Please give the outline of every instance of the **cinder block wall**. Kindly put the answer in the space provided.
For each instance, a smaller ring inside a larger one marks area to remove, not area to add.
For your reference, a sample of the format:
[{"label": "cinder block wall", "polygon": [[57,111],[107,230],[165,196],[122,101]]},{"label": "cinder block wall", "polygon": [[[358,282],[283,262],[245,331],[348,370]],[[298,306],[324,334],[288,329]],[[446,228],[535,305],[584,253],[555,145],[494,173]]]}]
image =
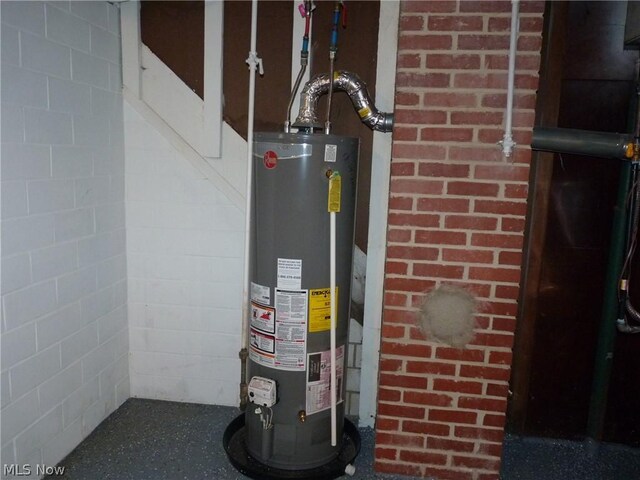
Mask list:
[{"label": "cinder block wall", "polygon": [[[131,358],[131,394],[136,397],[236,406],[239,398],[241,306],[244,233],[244,213],[208,180],[144,118],[129,103],[125,101],[127,248]],[[247,152],[233,159],[242,166]]]},{"label": "cinder block wall", "polygon": [[[442,479],[481,480],[497,478],[500,464],[521,264],[530,157],[530,145],[540,58],[543,2],[522,1],[518,47],[514,122],[517,147],[514,157],[505,160],[495,143],[502,139],[506,98],[511,1],[405,1],[401,5],[396,104],[383,322],[376,448],[376,470]],[[464,286],[481,301],[475,338],[466,348],[457,349],[433,342],[416,327],[416,312],[427,291],[442,283]]]},{"label": "cinder block wall", "polygon": [[2,38],[2,315],[1,398],[2,464],[30,464],[37,478],[36,464],[55,465],[129,396],[125,239],[123,118],[122,113],[119,20],[118,8],[105,2],[1,2]]},{"label": "cinder block wall", "polygon": [[359,403],[362,363],[362,353],[363,331],[362,325],[352,318],[350,319],[348,349],[346,388],[345,409],[346,415],[359,416]]}]

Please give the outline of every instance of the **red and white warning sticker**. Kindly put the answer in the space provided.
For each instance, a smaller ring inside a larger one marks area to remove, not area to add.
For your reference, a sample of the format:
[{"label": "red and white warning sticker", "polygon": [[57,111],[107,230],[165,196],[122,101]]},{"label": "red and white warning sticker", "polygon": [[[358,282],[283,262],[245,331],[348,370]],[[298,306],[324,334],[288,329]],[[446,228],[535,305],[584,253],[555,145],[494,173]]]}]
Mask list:
[{"label": "red and white warning sticker", "polygon": [[251,326],[269,333],[275,333],[275,309],[273,308],[261,305],[251,302]]},{"label": "red and white warning sticker", "polygon": [[275,345],[273,336],[265,334],[255,329],[251,328],[250,333],[250,345],[255,349],[259,350],[258,354],[262,353],[266,353],[273,354]]}]

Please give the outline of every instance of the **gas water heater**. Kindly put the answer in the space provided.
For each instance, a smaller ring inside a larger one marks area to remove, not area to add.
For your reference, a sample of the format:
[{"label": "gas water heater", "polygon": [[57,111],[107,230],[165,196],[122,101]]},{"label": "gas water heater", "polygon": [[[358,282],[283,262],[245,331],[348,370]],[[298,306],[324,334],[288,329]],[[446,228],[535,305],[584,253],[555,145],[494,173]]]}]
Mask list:
[{"label": "gas water heater", "polygon": [[[328,469],[338,468],[340,474],[357,453],[359,445],[357,430],[349,423],[350,432],[345,432],[344,405],[351,274],[359,139],[342,136],[298,133],[256,133],[254,145],[252,226],[251,237],[249,354],[248,371],[248,402],[243,419],[243,438],[236,441],[249,457],[258,462],[261,474],[257,477],[251,465],[235,464],[239,469],[253,478],[327,478]],[[335,331],[337,443],[332,446],[330,410],[331,406],[330,290],[330,216],[327,203],[338,200],[339,204],[335,233],[335,289],[337,310]],[[339,198],[331,198],[330,189],[337,180],[340,185]],[[273,473],[264,477],[265,468]]]},{"label": "gas water heater", "polygon": [[[359,432],[344,414],[352,259],[354,236],[359,139],[330,134],[331,99],[334,91],[343,91],[348,95],[361,121],[374,130],[389,132],[393,126],[393,114],[377,111],[364,84],[354,73],[334,70],[338,25],[343,2],[335,2],[330,49],[330,72],[314,76],[301,91],[299,113],[292,126],[290,116],[293,100],[307,66],[310,20],[314,4],[306,0],[301,8],[305,21],[300,70],[291,95],[283,133],[256,133],[249,153],[250,191],[249,268],[247,272],[244,328],[247,332],[242,351],[241,405],[245,405],[245,412],[230,423],[223,437],[224,447],[232,464],[242,473],[254,479],[269,480],[287,479],[328,480],[355,471],[351,463],[360,449]],[[317,112],[318,99],[326,93],[327,97],[326,122],[320,123]],[[291,134],[291,126],[299,130]]]},{"label": "gas water heater", "polygon": [[359,139],[316,132],[322,127],[317,117],[318,98],[334,89],[347,92],[361,120],[372,129],[387,132],[393,128],[393,114],[378,111],[371,101],[364,83],[351,72],[337,71],[330,74],[315,75],[302,89],[298,117],[293,125],[299,132],[268,133],[256,133],[253,145],[249,280],[246,377],[248,381],[245,413],[234,420],[226,430],[223,442],[231,462],[241,472],[255,479],[331,479],[354,470],[350,463],[358,454],[360,443],[358,430],[344,415],[344,405],[352,259],[354,235]]},{"label": "gas water heater", "polygon": [[[336,328],[336,369],[338,409],[338,438],[342,438],[346,351],[347,345],[358,150],[359,139],[328,135],[278,134],[257,134],[254,149],[254,199],[251,268],[251,313],[249,355],[249,405],[246,411],[247,447],[250,454],[268,465],[286,469],[313,468],[333,460],[340,447],[330,445],[330,297],[329,218],[328,207],[330,183],[339,175],[341,184],[340,211],[336,218],[336,272],[337,317]],[[255,377],[270,380],[275,386],[275,405],[264,404],[256,399],[263,396],[264,381],[255,381]],[[271,428],[264,429],[265,421]]]},{"label": "gas water heater", "polygon": [[[318,99],[333,88],[348,94],[360,119],[372,129],[387,132],[393,128],[393,114],[378,111],[371,101],[364,83],[351,72],[337,71],[332,74],[319,74],[309,81],[302,90],[299,114],[293,126],[299,129],[299,133],[257,133],[254,137],[252,163],[252,190],[250,242],[247,361],[245,377],[248,381],[245,413],[228,425],[223,442],[231,463],[241,472],[254,479],[332,479],[354,470],[350,464],[358,454],[360,443],[358,429],[345,417],[344,408],[352,259],[354,235],[359,139],[316,132],[321,128],[317,118]],[[331,322],[332,302],[334,306],[334,329]]]}]

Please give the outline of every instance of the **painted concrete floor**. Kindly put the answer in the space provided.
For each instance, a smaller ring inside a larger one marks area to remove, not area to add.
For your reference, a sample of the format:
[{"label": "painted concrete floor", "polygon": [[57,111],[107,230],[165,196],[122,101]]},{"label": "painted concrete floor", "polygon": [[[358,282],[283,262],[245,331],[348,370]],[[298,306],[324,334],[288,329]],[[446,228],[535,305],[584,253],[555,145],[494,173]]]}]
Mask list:
[{"label": "painted concrete floor", "polygon": [[597,443],[592,441],[582,442],[563,440],[517,437],[506,435],[503,452],[502,467],[502,479],[510,480],[640,480],[640,449],[615,444]]},{"label": "painted concrete floor", "polygon": [[[65,475],[49,478],[77,480],[243,480],[247,478],[237,472],[228,462],[221,441],[226,425],[240,413],[237,408],[135,399],[130,399],[107,419],[60,464],[66,467]],[[508,437],[505,443],[502,480],[640,480],[640,452],[636,449],[614,446],[587,445],[578,443]],[[372,429],[361,429],[362,449],[355,462],[356,472],[352,479],[406,480],[411,477],[378,474],[373,471],[374,436]]]},{"label": "painted concrete floor", "polygon": [[[54,480],[63,478],[73,480],[241,480],[248,479],[230,465],[222,445],[222,436],[229,422],[240,413],[239,408],[136,399],[129,399],[58,465],[66,466],[65,476],[47,477]],[[352,479],[404,480],[411,477],[378,474],[373,472],[374,433],[372,429],[361,429],[361,451],[354,463],[356,471]]]}]

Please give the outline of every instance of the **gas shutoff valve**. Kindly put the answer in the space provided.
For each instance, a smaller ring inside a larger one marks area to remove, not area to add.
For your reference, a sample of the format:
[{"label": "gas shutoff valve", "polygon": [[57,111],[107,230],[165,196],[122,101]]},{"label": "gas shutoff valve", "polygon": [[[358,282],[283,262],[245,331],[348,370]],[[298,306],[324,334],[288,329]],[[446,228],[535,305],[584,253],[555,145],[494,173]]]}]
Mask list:
[{"label": "gas shutoff valve", "polygon": [[267,407],[271,407],[277,403],[277,397],[276,384],[275,380],[269,379],[264,377],[254,376],[250,381],[248,387],[249,401],[257,405]]}]

